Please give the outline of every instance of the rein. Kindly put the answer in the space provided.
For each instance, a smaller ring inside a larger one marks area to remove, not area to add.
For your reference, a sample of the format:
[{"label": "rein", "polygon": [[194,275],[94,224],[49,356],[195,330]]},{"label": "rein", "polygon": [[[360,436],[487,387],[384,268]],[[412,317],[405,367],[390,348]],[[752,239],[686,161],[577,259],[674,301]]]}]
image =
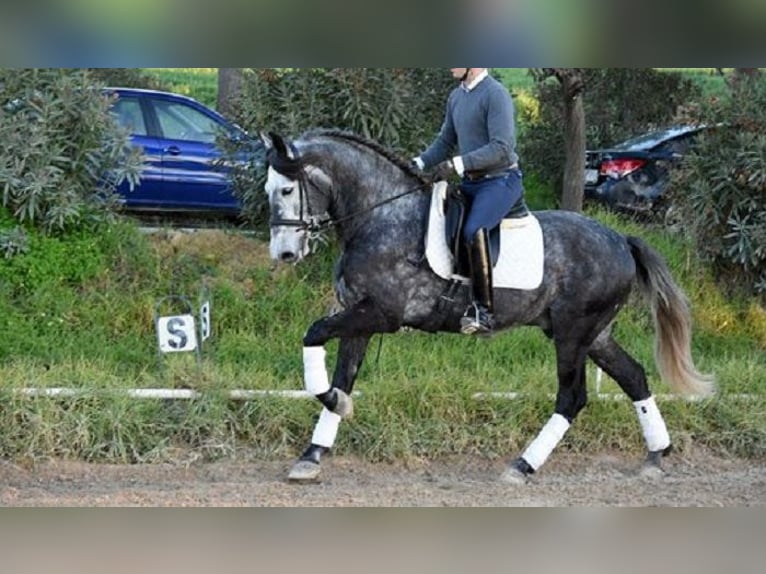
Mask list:
[{"label": "rein", "polygon": [[324,228],[330,228],[342,222],[355,218],[401,198],[421,190],[430,183],[424,183],[408,189],[398,194],[376,203],[369,207],[334,220],[329,219],[324,223]]}]

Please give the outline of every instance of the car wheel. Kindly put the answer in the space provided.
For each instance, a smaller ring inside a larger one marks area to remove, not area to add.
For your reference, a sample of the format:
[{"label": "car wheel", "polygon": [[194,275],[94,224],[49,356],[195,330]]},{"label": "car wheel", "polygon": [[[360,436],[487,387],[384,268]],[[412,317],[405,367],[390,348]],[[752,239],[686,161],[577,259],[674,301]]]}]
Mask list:
[{"label": "car wheel", "polygon": [[663,223],[665,228],[670,231],[676,233],[682,231],[682,215],[680,211],[677,207],[670,205],[665,211],[663,217]]},{"label": "car wheel", "polygon": [[613,209],[628,208],[635,207],[638,202],[638,198],[629,182],[619,182],[611,188],[609,196],[609,204]]}]

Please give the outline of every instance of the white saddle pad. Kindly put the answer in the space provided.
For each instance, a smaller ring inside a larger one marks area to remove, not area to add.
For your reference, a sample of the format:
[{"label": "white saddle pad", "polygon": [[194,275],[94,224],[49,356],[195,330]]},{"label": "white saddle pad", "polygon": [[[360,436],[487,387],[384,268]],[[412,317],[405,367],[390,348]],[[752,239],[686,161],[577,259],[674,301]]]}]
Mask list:
[{"label": "white saddle pad", "polygon": [[[522,218],[504,220],[501,224],[500,255],[493,271],[493,287],[498,288],[507,288],[529,290],[539,287],[543,278],[544,256],[544,247],[542,231],[539,222],[535,216],[531,214]],[[432,270],[443,279],[458,279],[468,282],[467,278],[456,274],[454,258],[447,245],[445,238],[445,222],[444,201],[447,190],[447,182],[438,182],[433,188],[428,230],[426,241],[426,257]]]}]

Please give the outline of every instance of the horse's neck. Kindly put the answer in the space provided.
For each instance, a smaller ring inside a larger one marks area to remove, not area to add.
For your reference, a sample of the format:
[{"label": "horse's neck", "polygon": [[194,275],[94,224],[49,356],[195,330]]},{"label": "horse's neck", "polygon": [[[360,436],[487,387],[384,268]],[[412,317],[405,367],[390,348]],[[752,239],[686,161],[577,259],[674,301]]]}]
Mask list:
[{"label": "horse's neck", "polygon": [[402,186],[397,186],[388,193],[367,195],[365,202],[357,201],[347,207],[345,218],[338,226],[338,233],[345,249],[354,249],[355,244],[374,244],[381,248],[388,246],[400,250],[408,250],[414,245],[419,245],[425,233],[425,221],[423,213],[427,212],[427,206],[423,204],[423,198],[411,193],[392,201],[386,201],[402,192]]},{"label": "horse's neck", "polygon": [[405,235],[425,233],[420,210],[426,210],[424,199],[417,196],[425,192],[420,190],[418,180],[413,177],[406,177],[399,168],[387,160],[382,163],[375,150],[356,147],[348,148],[336,141],[328,142],[324,141],[311,146],[319,159],[319,167],[332,177],[334,190],[330,216],[341,223],[337,226],[341,239],[349,240],[360,233],[391,233]]}]

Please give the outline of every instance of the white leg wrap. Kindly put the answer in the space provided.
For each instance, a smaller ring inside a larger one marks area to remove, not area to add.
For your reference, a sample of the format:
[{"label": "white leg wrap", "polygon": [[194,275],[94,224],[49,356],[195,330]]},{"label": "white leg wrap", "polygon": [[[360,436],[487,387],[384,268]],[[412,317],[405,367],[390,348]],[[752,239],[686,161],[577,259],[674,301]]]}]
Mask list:
[{"label": "white leg wrap", "polygon": [[303,347],[304,374],[304,382],[307,392],[315,396],[322,394],[330,390],[330,386],[327,371],[325,365],[325,358],[326,352],[324,347],[319,346],[315,347]]},{"label": "white leg wrap", "polygon": [[670,438],[664,421],[653,396],[645,400],[634,402],[645,441],[650,452],[660,451],[670,446]]},{"label": "white leg wrap", "polygon": [[559,414],[554,414],[549,420],[534,440],[527,448],[521,456],[535,471],[539,469],[559,443],[570,426],[569,421],[563,416]]},{"label": "white leg wrap", "polygon": [[321,413],[313,433],[311,443],[328,448],[332,447],[336,438],[341,418],[340,416],[324,408]]}]

